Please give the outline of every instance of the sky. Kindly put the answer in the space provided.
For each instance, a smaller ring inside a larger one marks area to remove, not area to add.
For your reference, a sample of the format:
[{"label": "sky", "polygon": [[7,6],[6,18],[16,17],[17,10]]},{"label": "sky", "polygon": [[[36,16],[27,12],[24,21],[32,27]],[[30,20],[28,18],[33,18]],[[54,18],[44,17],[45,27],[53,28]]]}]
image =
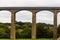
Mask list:
[{"label": "sky", "polygon": [[[0,0],[0,7],[60,7],[60,0]],[[52,12],[45,10],[41,11],[36,14],[36,20],[37,24],[39,22],[50,24],[55,24],[53,23],[54,21],[53,16],[54,16]],[[28,22],[32,22],[32,12],[25,10],[21,11],[20,11],[16,13],[16,21]],[[6,10],[2,10],[4,11],[0,11],[0,22],[6,23],[6,22],[10,23],[11,21],[11,12],[10,12]],[[60,18],[60,11],[58,14],[58,19],[57,17],[58,21],[58,24],[60,24],[60,20],[59,22]]]},{"label": "sky", "polygon": [[60,5],[60,0],[0,0],[0,7],[37,7],[35,6],[40,7],[44,6],[42,7],[46,6],[45,7],[47,6],[48,7],[60,7],[59,3]]}]

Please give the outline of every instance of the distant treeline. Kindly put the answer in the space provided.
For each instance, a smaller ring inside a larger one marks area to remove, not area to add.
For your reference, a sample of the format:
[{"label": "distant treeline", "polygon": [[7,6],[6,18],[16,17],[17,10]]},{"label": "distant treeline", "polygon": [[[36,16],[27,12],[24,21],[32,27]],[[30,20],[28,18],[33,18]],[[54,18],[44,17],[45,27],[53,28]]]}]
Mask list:
[{"label": "distant treeline", "polygon": [[[32,25],[32,23],[28,22],[16,22],[16,38],[31,38]],[[37,23],[36,26],[36,30],[37,28],[36,33],[37,38],[52,38],[53,36],[53,27],[55,27],[51,24],[41,23]],[[0,23],[0,38],[10,38],[10,30],[11,26],[10,23]],[[59,35],[60,33],[60,26],[59,24],[57,31],[58,29],[57,33],[58,32]]]}]

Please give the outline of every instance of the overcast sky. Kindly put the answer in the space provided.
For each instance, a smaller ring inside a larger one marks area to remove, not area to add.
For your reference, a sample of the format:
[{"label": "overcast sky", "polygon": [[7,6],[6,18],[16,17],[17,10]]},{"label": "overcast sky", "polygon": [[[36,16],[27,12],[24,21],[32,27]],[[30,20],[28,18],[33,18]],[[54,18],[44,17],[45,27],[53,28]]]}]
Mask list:
[{"label": "overcast sky", "polygon": [[[60,7],[60,0],[0,0],[0,7]],[[54,16],[52,12],[48,11],[44,10],[46,11],[41,11],[37,13],[36,20],[37,18],[36,22],[40,22],[49,24],[53,24],[53,16]],[[26,22],[27,21],[28,22],[32,22],[32,13],[29,11],[23,10],[25,11],[21,11],[16,14],[16,19],[17,21],[21,21]],[[0,22],[5,22],[3,23],[8,22],[12,22],[10,21],[11,19],[11,13],[8,11],[7,11],[3,10],[5,11],[0,11]],[[60,12],[58,15],[58,24],[60,24],[60,20],[59,22],[60,18]]]},{"label": "overcast sky", "polygon": [[25,7],[23,6],[28,7],[26,6],[33,7],[37,7],[35,6],[40,7],[42,6],[45,7],[43,6],[48,7],[60,7],[60,0],[0,0],[0,6],[3,7],[17,7],[15,6],[20,7]]}]

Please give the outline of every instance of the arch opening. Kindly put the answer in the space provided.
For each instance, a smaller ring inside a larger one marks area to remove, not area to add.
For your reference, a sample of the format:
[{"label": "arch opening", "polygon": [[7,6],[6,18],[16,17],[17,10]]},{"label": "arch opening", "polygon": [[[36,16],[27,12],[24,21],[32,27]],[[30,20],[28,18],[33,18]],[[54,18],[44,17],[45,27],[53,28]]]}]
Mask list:
[{"label": "arch opening", "polygon": [[29,11],[23,10],[16,13],[16,23],[17,21],[16,26],[16,38],[31,38],[31,31],[32,27],[31,29],[32,25],[32,13]]},{"label": "arch opening", "polygon": [[54,20],[53,16],[53,12],[47,10],[43,10],[43,11],[38,12],[36,16],[37,29],[37,38],[53,38],[53,23],[54,25],[53,18]]},{"label": "arch opening", "polygon": [[9,40],[10,36],[10,30],[11,24],[10,26],[11,20],[11,12],[6,10],[2,10],[1,12],[0,10],[0,38],[6,38],[4,39],[8,38]]}]

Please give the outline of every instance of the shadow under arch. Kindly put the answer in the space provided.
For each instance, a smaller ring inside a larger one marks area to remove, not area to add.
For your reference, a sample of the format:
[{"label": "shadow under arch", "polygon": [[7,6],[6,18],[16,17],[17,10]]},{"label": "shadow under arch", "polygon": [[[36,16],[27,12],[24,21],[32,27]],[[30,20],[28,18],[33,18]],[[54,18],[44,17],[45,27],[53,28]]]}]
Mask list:
[{"label": "shadow under arch", "polygon": [[32,20],[32,12],[27,10],[22,10],[16,13],[16,21],[28,22],[31,22]]},{"label": "shadow under arch", "polygon": [[40,12],[44,12],[42,11],[47,12],[53,13],[53,11],[51,10],[42,10],[37,12],[37,13]]},{"label": "shadow under arch", "polygon": [[15,12],[17,13],[21,11],[23,11],[32,12],[30,10],[21,10],[19,11]]}]

